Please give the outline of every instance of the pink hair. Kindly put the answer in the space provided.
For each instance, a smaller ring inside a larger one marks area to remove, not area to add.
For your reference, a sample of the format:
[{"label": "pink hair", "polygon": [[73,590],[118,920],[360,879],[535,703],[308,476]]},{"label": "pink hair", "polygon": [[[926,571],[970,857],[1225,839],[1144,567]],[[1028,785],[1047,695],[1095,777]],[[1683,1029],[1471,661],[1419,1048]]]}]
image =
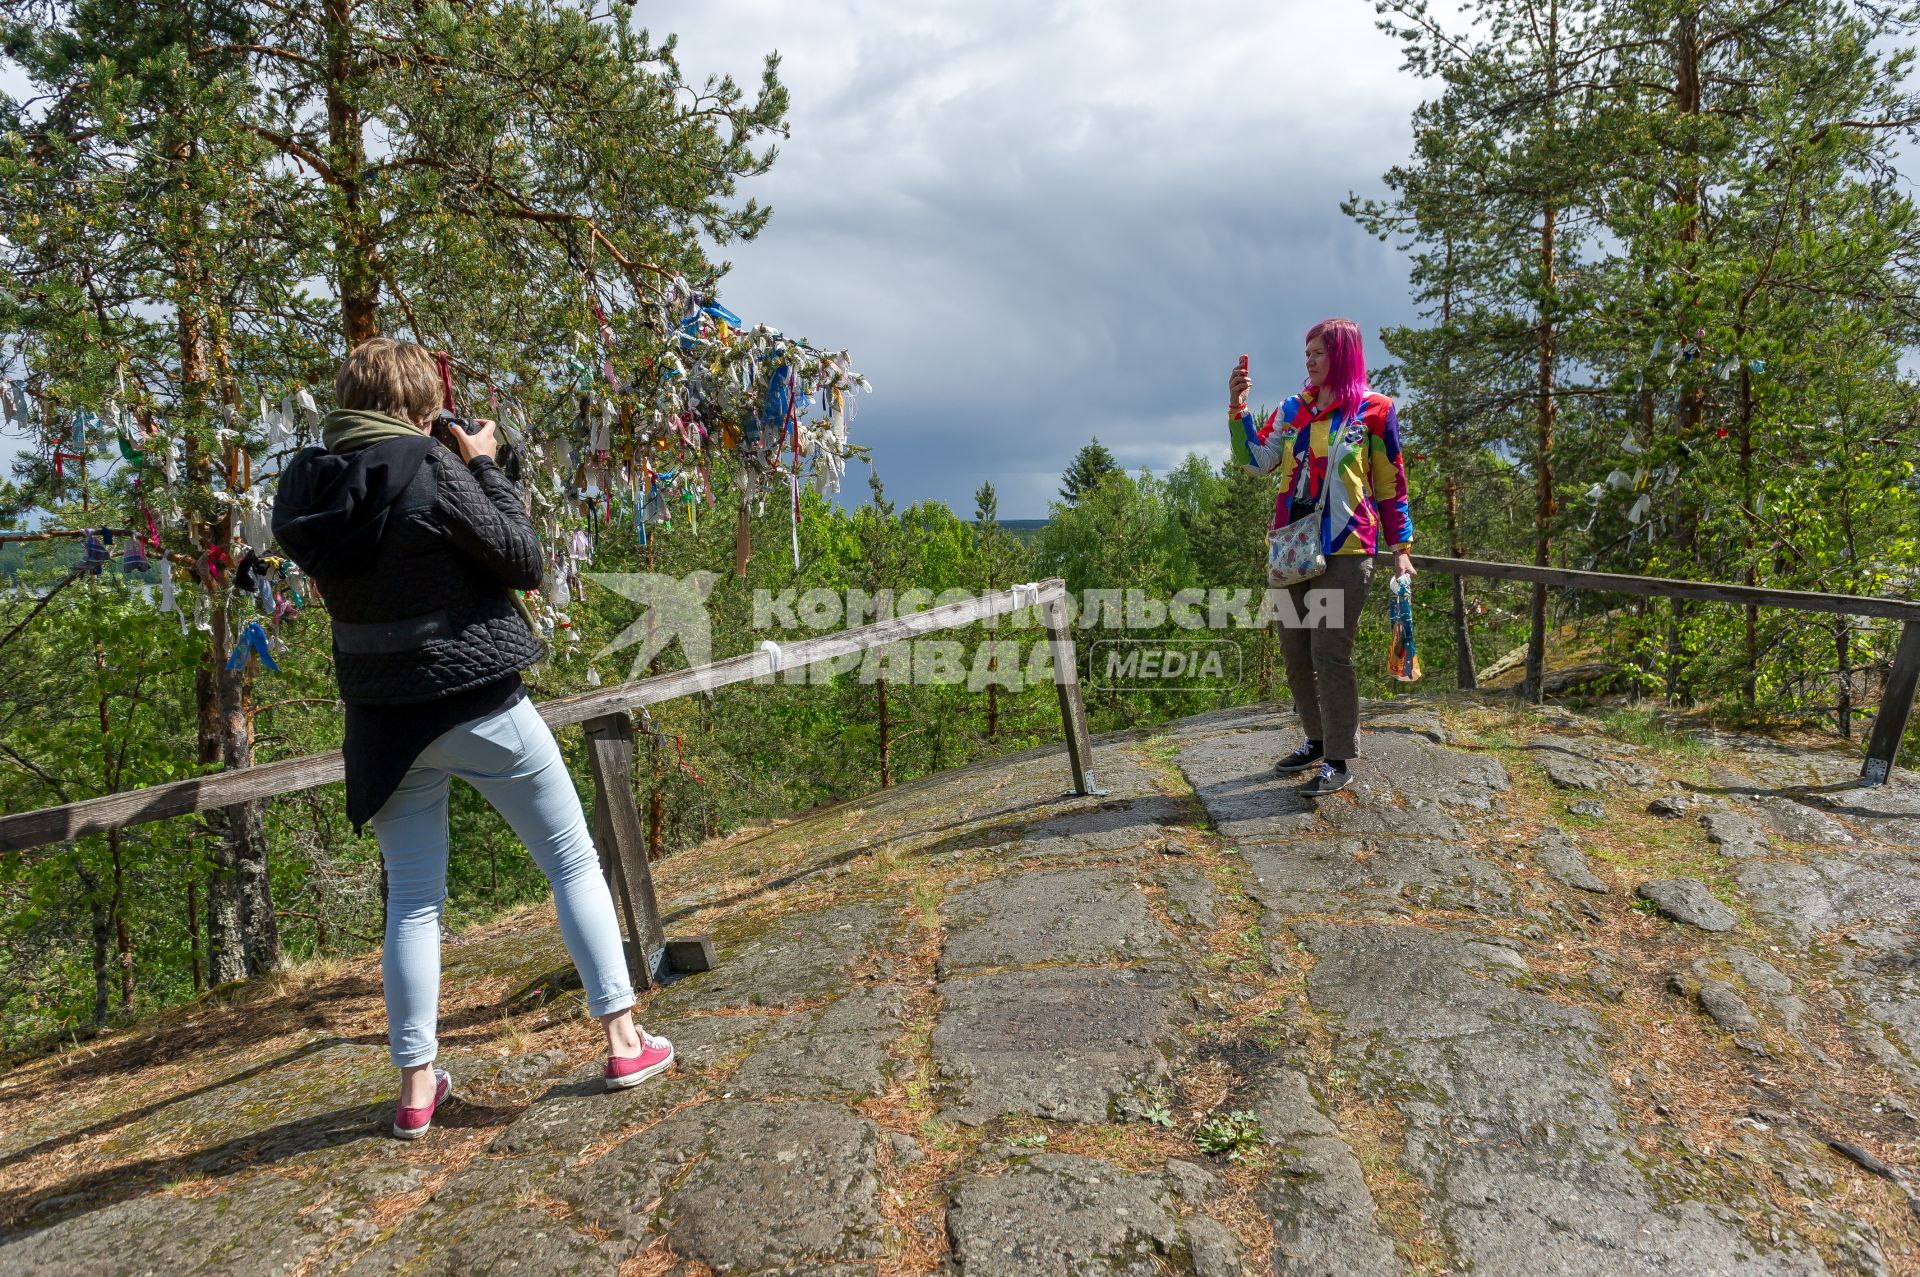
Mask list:
[{"label": "pink hair", "polygon": [[[1322,341],[1329,361],[1328,380],[1338,406],[1349,413],[1357,410],[1368,387],[1361,329],[1348,319],[1333,318],[1321,321],[1309,330],[1305,339],[1308,343],[1318,338]],[[1319,388],[1307,383],[1303,385],[1303,394],[1313,395]]]}]

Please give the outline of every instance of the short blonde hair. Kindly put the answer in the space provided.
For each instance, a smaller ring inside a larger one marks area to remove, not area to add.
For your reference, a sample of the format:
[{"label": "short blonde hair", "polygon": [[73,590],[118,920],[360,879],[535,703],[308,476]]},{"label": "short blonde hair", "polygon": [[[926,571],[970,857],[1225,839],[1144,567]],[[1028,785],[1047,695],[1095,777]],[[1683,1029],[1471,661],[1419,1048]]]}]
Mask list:
[{"label": "short blonde hair", "polygon": [[415,343],[375,336],[353,349],[341,366],[334,383],[335,407],[376,411],[414,421],[433,415],[443,406],[443,393],[435,356]]}]

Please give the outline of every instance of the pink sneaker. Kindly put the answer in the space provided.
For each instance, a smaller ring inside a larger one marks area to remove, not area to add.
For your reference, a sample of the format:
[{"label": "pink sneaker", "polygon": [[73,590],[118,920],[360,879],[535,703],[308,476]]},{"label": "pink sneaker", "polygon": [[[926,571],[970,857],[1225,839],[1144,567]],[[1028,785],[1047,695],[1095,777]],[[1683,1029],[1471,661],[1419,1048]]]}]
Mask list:
[{"label": "pink sneaker", "polygon": [[408,1107],[397,1104],[391,1133],[397,1138],[409,1140],[421,1137],[430,1130],[432,1118],[437,1109],[451,1097],[451,1077],[446,1071],[436,1068],[434,1072],[436,1080],[436,1090],[432,1101],[424,1107]]},{"label": "pink sneaker", "polygon": [[628,1057],[609,1056],[603,1074],[607,1090],[625,1089],[638,1085],[668,1069],[674,1060],[674,1047],[668,1039],[648,1035],[642,1030],[643,1049],[639,1055]]}]

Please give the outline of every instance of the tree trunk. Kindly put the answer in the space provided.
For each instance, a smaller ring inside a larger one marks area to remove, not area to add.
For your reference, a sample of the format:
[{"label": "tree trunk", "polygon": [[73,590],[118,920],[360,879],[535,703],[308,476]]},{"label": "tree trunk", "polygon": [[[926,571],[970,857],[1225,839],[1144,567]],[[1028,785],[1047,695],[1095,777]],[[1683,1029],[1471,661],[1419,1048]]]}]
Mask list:
[{"label": "tree trunk", "polygon": [[1273,656],[1275,641],[1273,626],[1263,626],[1258,640],[1257,699],[1265,701],[1273,698],[1275,690],[1273,672],[1274,663]]},{"label": "tree trunk", "polygon": [[[1456,654],[1456,687],[1467,691],[1477,687],[1477,676],[1466,603],[1465,578],[1457,573],[1450,576],[1451,615]],[[1445,483],[1445,508],[1450,556],[1462,559],[1465,554],[1458,518],[1458,483],[1450,472]]]},{"label": "tree trunk", "polygon": [[365,147],[362,115],[353,97],[353,0],[326,0],[322,10],[326,44],[325,69],[329,162],[336,176],[334,212],[334,287],[340,302],[342,332],[349,350],[379,333],[380,278],[374,263],[373,229],[367,222],[364,206]]},{"label": "tree trunk", "polygon": [[891,786],[890,754],[891,741],[887,691],[887,680],[880,676],[876,681],[879,738],[879,766],[880,786],[884,789]]},{"label": "tree trunk", "polygon": [[[658,861],[664,856],[665,800],[665,776],[664,743],[661,733],[654,730],[650,720],[642,720],[647,722],[648,730],[649,789],[647,835],[647,856],[650,861]],[[657,653],[648,664],[649,676],[656,676],[663,671],[662,657]],[[653,550],[650,538],[647,559],[648,571],[654,570]],[[652,630],[652,613],[650,612],[650,635]]]},{"label": "tree trunk", "polygon": [[[124,860],[122,850],[122,830],[116,829],[108,831],[107,842],[112,879],[107,916],[115,935],[117,967],[119,971],[122,1010],[130,1010],[133,998],[133,962],[130,934],[125,915],[126,901]],[[106,790],[118,790],[121,785],[120,770],[116,764],[112,740],[111,699],[105,690],[106,652],[104,643],[95,642],[94,658],[102,690],[97,703],[102,765],[101,776]]]},{"label": "tree trunk", "polygon": [[997,740],[999,723],[999,712],[997,692],[998,683],[989,682],[986,688],[987,698],[987,740],[992,741]]},{"label": "tree trunk", "polygon": [[191,957],[191,968],[194,992],[196,996],[205,991],[205,980],[197,878],[190,868],[186,884],[186,907]]},{"label": "tree trunk", "polygon": [[1851,739],[1852,714],[1852,685],[1853,671],[1851,655],[1851,625],[1848,617],[1836,617],[1834,623],[1834,638],[1836,647],[1838,692],[1836,704],[1836,716],[1837,728],[1843,739]]},{"label": "tree trunk", "polygon": [[107,835],[113,872],[113,885],[110,908],[110,914],[115,932],[117,965],[120,979],[120,1003],[123,1010],[131,1010],[134,997],[134,963],[130,932],[126,916],[124,869],[121,842],[121,831],[113,830]]},{"label": "tree trunk", "polygon": [[91,954],[94,985],[93,1025],[97,1028],[107,1023],[111,1013],[111,989],[109,952],[111,928],[109,916],[103,897],[102,885],[94,874],[84,867],[77,870],[87,900],[91,919]]},{"label": "tree trunk", "polygon": [[[1453,303],[1454,267],[1453,223],[1449,219],[1445,229],[1441,322],[1444,339],[1439,400],[1441,454],[1447,467],[1444,492],[1449,554],[1456,559],[1465,557],[1458,516],[1459,485],[1455,469],[1458,462],[1458,447],[1452,390],[1451,324]],[[1450,576],[1451,613],[1456,655],[1456,687],[1466,691],[1478,686],[1466,605],[1465,578],[1457,573]]]},{"label": "tree trunk", "polygon": [[1665,695],[1670,704],[1680,702],[1683,684],[1682,673],[1683,646],[1682,641],[1682,624],[1686,600],[1675,598],[1670,600],[1666,648]]},{"label": "tree trunk", "polygon": [[107,1025],[111,1011],[111,992],[109,958],[109,936],[111,930],[107,911],[97,896],[90,901],[92,945],[92,962],[95,988],[93,1022],[97,1028]]},{"label": "tree trunk", "polygon": [[[271,971],[279,965],[279,944],[268,879],[266,839],[258,803],[208,813],[207,826],[216,838],[207,909],[214,981],[225,982]],[[212,633],[196,674],[197,756],[202,765],[218,763],[229,769],[252,765],[251,726],[246,706],[246,672],[224,670],[230,640],[224,606],[213,606],[210,618]],[[184,410],[189,418],[209,415],[215,398],[214,367],[225,362],[224,346],[201,304],[213,293],[206,267],[186,248],[173,261],[183,294],[174,310]],[[189,522],[189,544],[197,564],[215,545],[227,553],[234,543],[230,509],[211,523]],[[213,460],[189,436],[188,485],[207,493],[213,489]],[[195,574],[214,600],[225,585],[195,567]],[[175,158],[183,164],[191,158],[190,144],[182,143]],[[237,458],[228,455],[229,482]]]},{"label": "tree trunk", "polygon": [[648,859],[656,862],[664,856],[665,801],[664,788],[665,772],[663,743],[658,734],[650,736],[649,748],[650,788],[648,814]]},{"label": "tree trunk", "polygon": [[[1752,425],[1753,402],[1751,371],[1744,361],[1739,373],[1739,472],[1744,509],[1753,510]],[[1744,608],[1744,643],[1745,671],[1742,684],[1742,696],[1745,704],[1752,708],[1757,702],[1758,644],[1758,606],[1748,603]],[[1750,586],[1758,585],[1756,540],[1752,523],[1748,520],[1743,540],[1744,554],[1743,581]]]},{"label": "tree trunk", "polygon": [[314,893],[315,953],[324,955],[328,947],[330,938],[327,922],[325,880],[323,876],[315,876]]},{"label": "tree trunk", "polygon": [[[1555,317],[1552,299],[1556,276],[1556,244],[1557,208],[1551,200],[1544,206],[1540,243],[1541,293],[1539,320],[1536,331],[1537,374],[1535,564],[1542,567],[1550,566],[1552,518],[1554,512],[1552,450],[1557,408],[1554,391],[1555,353]],[[1531,590],[1530,621],[1523,694],[1532,704],[1543,700],[1547,607],[1547,586],[1535,583]]]},{"label": "tree trunk", "polygon": [[[277,969],[280,963],[279,939],[268,873],[268,849],[260,802],[249,802],[207,812],[207,825],[216,837],[207,905],[214,983],[256,977]],[[224,616],[215,608],[213,651],[204,651],[197,681],[201,706],[199,758],[203,764],[219,763],[229,770],[252,765],[251,729],[245,706],[245,670],[228,672],[219,654],[228,640]]]}]

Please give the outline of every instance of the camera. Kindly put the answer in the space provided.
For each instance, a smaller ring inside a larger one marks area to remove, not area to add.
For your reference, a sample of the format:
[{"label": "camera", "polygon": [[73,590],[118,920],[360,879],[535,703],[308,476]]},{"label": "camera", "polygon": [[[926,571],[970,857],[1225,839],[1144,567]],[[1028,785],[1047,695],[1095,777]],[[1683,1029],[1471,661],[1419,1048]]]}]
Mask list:
[{"label": "camera", "polygon": [[[459,416],[448,410],[442,409],[431,430],[431,436],[458,455],[462,455],[452,432],[457,429],[469,435],[478,433],[482,427],[478,421]],[[502,437],[498,438],[495,462],[510,481],[519,482],[521,473],[520,460],[517,451],[509,441]]]}]

